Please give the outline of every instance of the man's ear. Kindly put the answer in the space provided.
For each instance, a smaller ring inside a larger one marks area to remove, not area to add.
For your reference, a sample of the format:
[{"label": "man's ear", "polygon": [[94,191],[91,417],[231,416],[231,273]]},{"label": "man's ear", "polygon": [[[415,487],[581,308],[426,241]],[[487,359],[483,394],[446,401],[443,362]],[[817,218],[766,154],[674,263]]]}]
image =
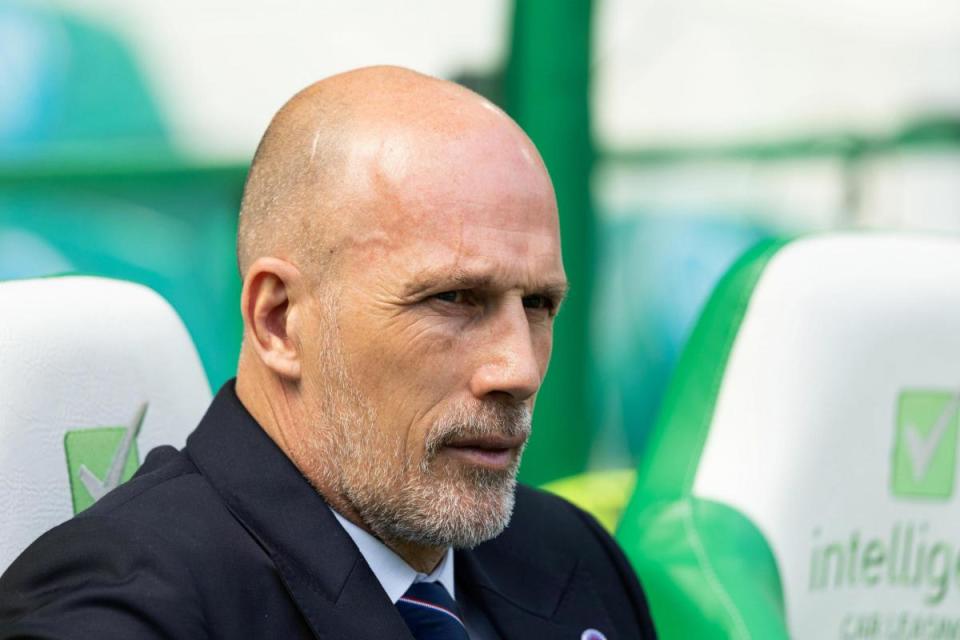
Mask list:
[{"label": "man's ear", "polygon": [[250,266],[244,279],[241,297],[241,311],[243,318],[245,339],[261,361],[278,376],[293,381],[298,380],[301,373],[301,355],[299,347],[298,325],[300,306],[305,302],[299,297],[303,295],[303,278],[298,268],[287,261],[271,257],[261,257]]}]

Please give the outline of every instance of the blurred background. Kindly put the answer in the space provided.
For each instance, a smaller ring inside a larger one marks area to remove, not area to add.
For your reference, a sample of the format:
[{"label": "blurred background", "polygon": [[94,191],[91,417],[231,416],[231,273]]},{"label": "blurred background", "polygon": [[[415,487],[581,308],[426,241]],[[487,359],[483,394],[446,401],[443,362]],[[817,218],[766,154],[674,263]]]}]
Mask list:
[{"label": "blurred background", "polygon": [[642,449],[679,351],[714,283],[744,249],[763,239],[851,227],[960,231],[960,4],[954,0],[492,0],[480,2],[356,0],[349,2],[267,0],[82,0],[39,2],[0,0],[0,280],[73,272],[132,279],[155,288],[171,302],[189,327],[214,390],[234,373],[241,332],[234,244],[236,216],[247,164],[272,114],[294,92],[320,77],[367,64],[394,63],[463,83],[497,102],[523,126],[540,148],[557,187],[572,295],[557,325],[554,361],[538,403],[534,435],[520,475],[539,484],[588,469],[629,468]]}]

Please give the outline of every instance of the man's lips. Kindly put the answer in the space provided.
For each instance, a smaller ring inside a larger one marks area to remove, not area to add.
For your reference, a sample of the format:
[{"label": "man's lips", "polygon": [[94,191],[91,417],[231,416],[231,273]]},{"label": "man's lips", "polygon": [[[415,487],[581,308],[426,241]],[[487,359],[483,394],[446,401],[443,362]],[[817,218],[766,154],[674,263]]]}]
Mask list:
[{"label": "man's lips", "polygon": [[441,452],[466,462],[495,469],[506,469],[512,464],[520,447],[524,444],[526,436],[502,436],[496,435],[492,436],[468,437],[458,439],[447,444],[443,448]]}]

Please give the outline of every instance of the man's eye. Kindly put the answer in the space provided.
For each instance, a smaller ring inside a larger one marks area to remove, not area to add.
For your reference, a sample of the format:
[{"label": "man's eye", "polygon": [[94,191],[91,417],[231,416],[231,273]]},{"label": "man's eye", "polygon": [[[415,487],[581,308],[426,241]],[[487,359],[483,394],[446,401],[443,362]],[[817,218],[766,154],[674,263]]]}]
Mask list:
[{"label": "man's eye", "polygon": [[455,304],[461,304],[467,302],[466,292],[459,290],[454,291],[449,291],[438,293],[433,295],[433,298],[440,301]]},{"label": "man's eye", "polygon": [[523,304],[525,308],[537,310],[552,310],[554,305],[552,300],[548,297],[544,295],[530,295],[523,298]]}]

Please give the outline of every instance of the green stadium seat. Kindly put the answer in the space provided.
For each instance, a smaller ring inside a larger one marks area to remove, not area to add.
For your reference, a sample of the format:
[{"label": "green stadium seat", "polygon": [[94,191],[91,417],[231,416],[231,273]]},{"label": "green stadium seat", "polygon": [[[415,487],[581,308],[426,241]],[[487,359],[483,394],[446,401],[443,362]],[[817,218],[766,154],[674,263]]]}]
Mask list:
[{"label": "green stadium seat", "polygon": [[637,486],[621,522],[617,536],[644,582],[662,639],[955,638],[960,614],[960,519],[956,487],[957,444],[960,416],[960,241],[954,237],[874,233],[838,233],[762,245],[748,252],[720,282],[704,311],[683,354],[637,474]]}]

